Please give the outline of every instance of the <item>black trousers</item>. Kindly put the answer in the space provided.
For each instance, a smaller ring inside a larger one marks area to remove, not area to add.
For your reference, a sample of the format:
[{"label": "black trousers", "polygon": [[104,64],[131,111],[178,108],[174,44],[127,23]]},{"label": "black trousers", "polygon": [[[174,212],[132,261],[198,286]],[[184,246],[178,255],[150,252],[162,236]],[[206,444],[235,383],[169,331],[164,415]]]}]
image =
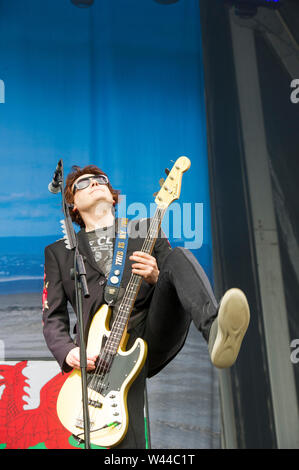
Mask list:
[{"label": "black trousers", "polygon": [[155,374],[167,364],[180,350],[184,345],[189,329],[192,320],[196,327],[202,334],[207,342],[211,325],[217,315],[218,305],[208,278],[200,264],[191,252],[185,248],[177,247],[172,250],[161,267],[158,281],[155,288],[146,320],[144,337],[148,345],[148,376],[150,377]]},{"label": "black trousers", "polygon": [[129,427],[126,437],[117,448],[121,449],[130,448],[145,448],[144,421],[143,407],[144,391],[146,377],[151,377],[159,372],[166,364],[172,360],[184,345],[189,329],[192,320],[207,342],[209,335],[209,330],[214,319],[217,315],[218,305],[213,293],[210,283],[203,269],[190,251],[183,248],[175,248],[169,254],[161,267],[158,281],[155,287],[145,322],[143,322],[130,332],[130,338],[128,344],[128,349],[131,347],[137,337],[142,336],[148,343],[148,352],[146,365],[133,383],[128,395]]}]

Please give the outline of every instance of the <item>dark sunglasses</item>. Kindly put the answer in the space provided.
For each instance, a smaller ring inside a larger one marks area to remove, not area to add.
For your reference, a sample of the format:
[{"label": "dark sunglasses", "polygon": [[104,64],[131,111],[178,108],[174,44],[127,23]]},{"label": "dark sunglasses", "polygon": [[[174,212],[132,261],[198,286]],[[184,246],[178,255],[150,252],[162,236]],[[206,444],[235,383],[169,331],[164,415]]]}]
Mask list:
[{"label": "dark sunglasses", "polygon": [[87,188],[90,184],[92,180],[98,182],[96,183],[103,185],[103,184],[107,184],[110,182],[109,181],[106,175],[92,175],[94,176],[90,176],[83,178],[75,183],[73,189],[73,193],[74,195],[77,190],[81,190]]}]

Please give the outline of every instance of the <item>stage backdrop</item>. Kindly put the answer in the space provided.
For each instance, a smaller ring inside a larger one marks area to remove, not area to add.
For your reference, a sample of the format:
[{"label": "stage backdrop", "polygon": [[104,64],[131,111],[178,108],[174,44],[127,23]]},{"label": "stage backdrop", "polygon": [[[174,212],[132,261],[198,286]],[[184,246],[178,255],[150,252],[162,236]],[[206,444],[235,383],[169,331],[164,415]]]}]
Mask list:
[{"label": "stage backdrop", "polygon": [[[10,0],[0,0],[0,73],[1,87],[0,120],[0,154],[1,176],[0,199],[0,316],[1,324],[0,351],[5,361],[45,359],[51,357],[43,340],[41,325],[41,298],[43,283],[43,247],[60,237],[61,197],[50,193],[47,188],[59,159],[63,160],[65,174],[75,165],[96,164],[107,172],[114,187],[120,189],[122,194],[121,213],[131,217],[149,217],[153,210],[153,193],[159,189],[159,180],[179,156],[186,155],[191,161],[191,169],[184,175],[180,200],[172,205],[163,222],[163,227],[173,246],[179,245],[191,249],[203,266],[212,282],[212,265],[209,196],[203,76],[201,51],[200,14],[197,0],[182,0],[164,5],[155,0],[95,1],[91,8],[78,8],[68,0]],[[197,405],[190,414],[197,421],[188,425],[198,442],[187,437],[185,447],[216,447],[219,436],[218,428],[204,435],[210,438],[202,444],[198,424],[201,411]],[[214,392],[214,376],[204,356],[203,365],[208,395]],[[184,442],[168,442],[164,447],[180,447]],[[198,361],[197,345],[188,360]],[[207,419],[214,421],[217,400]],[[2,380],[0,388],[2,395],[6,385]]]}]

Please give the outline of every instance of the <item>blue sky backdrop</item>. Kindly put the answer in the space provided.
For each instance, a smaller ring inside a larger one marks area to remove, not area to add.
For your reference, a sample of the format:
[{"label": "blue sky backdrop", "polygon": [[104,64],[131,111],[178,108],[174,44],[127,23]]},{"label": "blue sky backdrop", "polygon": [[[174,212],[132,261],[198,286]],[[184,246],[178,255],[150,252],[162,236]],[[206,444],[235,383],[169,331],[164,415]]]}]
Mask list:
[{"label": "blue sky backdrop", "polygon": [[[16,0],[8,2],[0,0],[0,78],[5,82],[5,103],[0,104],[0,160],[1,164],[0,209],[0,237],[8,237],[2,245],[1,254],[17,243],[10,237],[60,237],[61,197],[49,193],[48,187],[58,160],[62,157],[66,174],[72,165],[96,164],[109,174],[112,184],[126,195],[126,206],[140,201],[149,207],[165,167],[171,168],[172,164],[180,155],[189,156],[192,168],[184,175],[180,203],[203,203],[203,246],[195,252],[211,277],[212,262],[208,173],[203,76],[199,7],[197,0],[181,0],[175,4],[163,5],[151,0],[130,0],[111,2],[96,0],[91,8],[80,9],[71,4],[71,0]],[[26,250],[36,250],[32,244]]]}]

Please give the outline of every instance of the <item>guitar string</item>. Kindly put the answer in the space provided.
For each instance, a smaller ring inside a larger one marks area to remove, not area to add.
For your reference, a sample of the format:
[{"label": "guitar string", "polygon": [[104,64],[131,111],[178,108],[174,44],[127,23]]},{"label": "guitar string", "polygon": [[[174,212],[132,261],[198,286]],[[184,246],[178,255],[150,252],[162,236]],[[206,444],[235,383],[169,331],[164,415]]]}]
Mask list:
[{"label": "guitar string", "polygon": [[[126,291],[122,300],[118,313],[114,322],[113,329],[119,328],[122,332],[124,324],[118,325],[123,322],[123,320],[127,321],[127,317],[131,308],[123,306],[129,301],[133,300],[136,294],[135,289],[138,285],[140,281],[141,276],[137,274],[132,274],[129,283],[132,288],[132,293],[130,290]],[[110,334],[105,347],[108,352],[113,354],[115,352],[113,349],[114,343],[118,344],[121,339],[122,334],[117,338],[113,340],[113,335]],[[154,221],[151,225],[149,231],[151,239],[148,236],[143,245],[142,250],[143,251],[147,250],[152,244],[153,239],[152,235],[153,227],[154,223],[158,228],[159,222],[154,219]],[[125,312],[126,316],[123,316],[123,312]],[[112,350],[110,349],[112,345]]]},{"label": "guitar string", "polygon": [[[140,284],[140,279],[143,276],[133,273],[132,274],[129,283],[132,287],[132,292],[126,291],[121,303],[119,309],[109,336],[101,354],[101,358],[97,367],[88,385],[93,390],[88,396],[89,403],[96,400],[98,391],[94,389],[98,387],[100,378],[105,375],[105,380],[102,380],[101,387],[102,389],[104,383],[109,377],[110,372],[109,371],[116,353],[124,331],[124,327],[128,320],[131,309],[128,306],[125,310],[125,317],[123,314],[123,304],[125,305],[128,301],[132,302],[137,295],[135,290]],[[144,251],[148,252],[151,246],[153,247],[154,243],[153,242],[157,236],[159,227],[163,216],[166,210],[157,208],[157,209],[151,222],[147,236],[140,251]],[[122,334],[117,333],[118,337],[117,339],[112,338],[116,329],[121,329]],[[94,406],[90,418],[91,423],[96,411]],[[104,374],[106,368],[109,373]],[[99,380],[97,376],[100,376]],[[155,238],[153,235],[154,231]]]},{"label": "guitar string", "polygon": [[[153,242],[157,235],[157,230],[159,227],[160,222],[155,216],[149,230],[149,234],[144,242],[143,246],[141,250],[148,252],[150,247],[153,246]],[[140,279],[143,276],[136,274],[131,275],[132,280],[128,283],[132,286],[132,293],[130,290],[126,291],[121,303],[121,306],[129,301],[133,301],[137,294],[134,288],[140,286]],[[127,307],[125,308],[119,308],[119,316],[118,314],[115,320],[116,329],[118,327],[117,322],[119,323],[123,321],[123,319],[127,322],[128,317],[131,311],[131,308]],[[113,335],[110,334],[109,338],[106,344],[112,345],[112,347],[119,344],[118,343],[121,339],[122,334],[119,338],[113,339]],[[125,318],[122,313],[125,309]],[[123,325],[120,326],[121,330],[124,325]],[[153,227],[154,224],[157,227]],[[154,234],[152,232],[154,228]]]},{"label": "guitar string", "polygon": [[[126,292],[119,308],[118,314],[116,318],[108,339],[103,349],[102,354],[102,360],[104,360],[111,355],[115,354],[117,350],[115,348],[119,343],[121,339],[127,319],[129,315],[130,311],[130,307],[124,307],[128,300],[132,301],[136,294],[135,289],[140,283],[141,275],[132,274],[129,284],[130,284],[132,288],[132,292],[128,291]],[[152,245],[152,234],[155,224],[157,229],[160,220],[156,221],[155,216],[150,226],[149,233],[150,234],[145,241],[142,248],[143,252],[147,249]],[[95,374],[101,374],[101,362],[99,367],[96,369]],[[116,339],[114,334],[117,329],[121,329],[122,334],[118,333]],[[113,357],[108,361],[108,367],[112,363]],[[102,368],[105,369],[105,363]],[[132,298],[132,294],[133,293],[134,297]],[[125,310],[125,316],[123,315]]]},{"label": "guitar string", "polygon": [[[108,339],[101,354],[101,360],[95,372],[89,385],[92,389],[93,392],[89,395],[89,401],[96,397],[97,392],[93,387],[98,388],[99,380],[95,375],[100,375],[105,372],[105,368],[109,370],[112,363],[124,330],[124,327],[127,321],[126,317],[131,309],[127,308],[125,317],[123,319],[123,308],[120,307],[129,300],[133,301],[134,297],[131,298],[132,293],[128,292],[124,297],[119,308],[119,311],[114,323]],[[156,214],[151,222],[147,238],[143,244],[142,251],[149,250],[150,246],[153,245],[153,238],[152,234],[155,224],[155,235],[160,223],[159,219],[155,217]],[[132,289],[135,297],[135,289],[140,283],[141,276],[132,273],[131,278],[129,283],[133,286]],[[111,339],[116,328],[120,328],[122,332],[121,336],[118,332],[118,339],[116,340]],[[105,374],[105,380],[102,381],[101,386],[103,386],[103,382],[107,382],[110,373],[109,372]],[[95,410],[94,408],[90,421],[94,416]],[[124,325],[119,326],[120,322]],[[159,212],[157,209],[157,215]]]}]

